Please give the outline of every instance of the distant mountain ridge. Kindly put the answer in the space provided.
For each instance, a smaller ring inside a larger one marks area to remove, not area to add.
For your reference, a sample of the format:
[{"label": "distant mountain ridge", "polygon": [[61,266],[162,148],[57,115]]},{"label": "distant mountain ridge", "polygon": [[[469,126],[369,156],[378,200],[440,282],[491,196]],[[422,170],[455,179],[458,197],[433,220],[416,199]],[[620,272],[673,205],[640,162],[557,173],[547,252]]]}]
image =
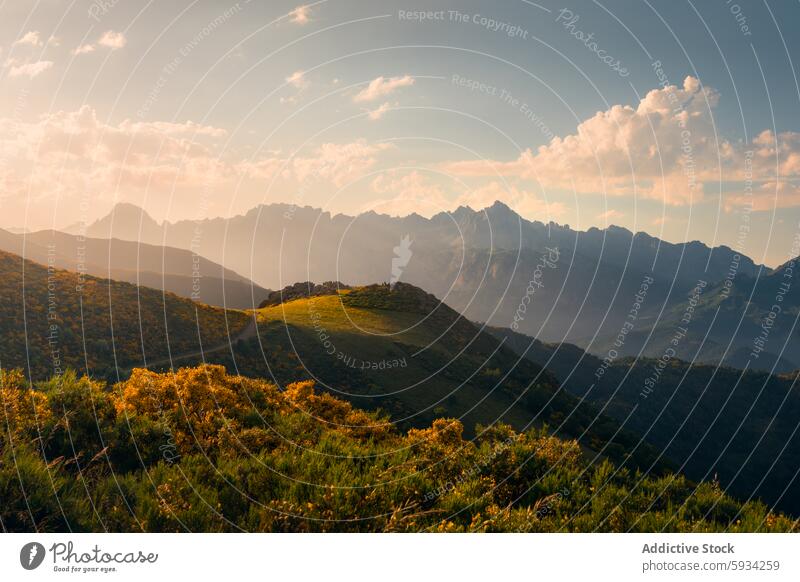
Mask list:
[{"label": "distant mountain ridge", "polygon": [[245,331],[252,320],[245,312],[208,306],[167,292],[72,272],[41,264],[0,250],[0,369],[22,368],[34,379],[43,379],[71,368],[94,376],[118,378],[121,371],[132,366],[159,361],[170,361],[175,356],[193,353],[202,354],[224,346]]},{"label": "distant mountain ridge", "polygon": [[50,264],[56,268],[83,272],[90,275],[118,280],[175,293],[180,296],[213,305],[235,308],[254,308],[269,294],[269,290],[262,288],[241,275],[189,250],[114,238],[108,239],[80,236],[49,230],[20,234],[16,234],[0,229],[0,250],[19,255],[45,265]]},{"label": "distant mountain ridge", "polygon": [[283,204],[261,205],[238,217],[159,223],[137,207],[124,204],[86,229],[89,236],[111,236],[192,250],[268,288],[279,289],[299,281],[342,281],[353,286],[393,280],[392,264],[401,241],[409,240],[407,263],[400,271],[399,280],[425,288],[470,319],[506,327],[516,320],[519,331],[550,341],[570,341],[592,350],[595,339],[615,335],[626,318],[644,280],[652,279],[638,322],[642,328],[672,306],[682,303],[700,279],[713,285],[733,276],[754,276],[771,270],[724,246],[712,248],[698,242],[675,244],[619,227],[578,231],[557,224],[526,220],[500,201],[480,211],[464,207],[425,218],[415,214],[400,218],[369,212],[353,217],[312,208]]}]

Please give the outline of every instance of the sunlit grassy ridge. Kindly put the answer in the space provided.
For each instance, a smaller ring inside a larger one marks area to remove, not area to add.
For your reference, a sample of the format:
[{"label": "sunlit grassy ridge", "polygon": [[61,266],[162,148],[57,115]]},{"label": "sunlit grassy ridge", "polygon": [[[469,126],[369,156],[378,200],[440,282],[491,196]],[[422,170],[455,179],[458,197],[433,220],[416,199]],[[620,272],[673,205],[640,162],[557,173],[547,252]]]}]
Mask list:
[{"label": "sunlit grassy ridge", "polygon": [[[564,392],[549,372],[515,353],[431,295],[409,284],[363,286],[323,296],[297,299],[258,310],[259,335],[271,368],[280,367],[280,360],[269,352],[279,345],[282,358],[291,353],[308,378],[316,380],[318,388],[328,390],[361,408],[386,410],[402,428],[426,426],[442,415],[460,419],[468,436],[473,436],[475,425],[505,422],[522,431],[548,423],[558,436],[579,437],[581,444],[621,462],[631,457],[635,464],[648,466],[656,460],[656,451],[597,411]],[[227,366],[251,375],[267,375],[248,365],[248,358],[237,358],[236,366]]]},{"label": "sunlit grassy ridge", "polygon": [[479,430],[475,442],[464,440],[461,422],[440,418],[430,427],[401,432],[379,414],[363,412],[303,381],[281,390],[268,382],[229,375],[220,366],[202,366],[164,375],[137,369],[128,381],[112,387],[68,374],[30,389],[20,373],[0,373],[0,400],[4,429],[0,435],[0,525],[6,531],[627,531],[793,531],[797,524],[757,503],[740,504],[709,483],[696,487],[680,476],[646,477],[606,462],[588,464],[575,441],[560,440],[538,429],[519,434],[505,424]]}]

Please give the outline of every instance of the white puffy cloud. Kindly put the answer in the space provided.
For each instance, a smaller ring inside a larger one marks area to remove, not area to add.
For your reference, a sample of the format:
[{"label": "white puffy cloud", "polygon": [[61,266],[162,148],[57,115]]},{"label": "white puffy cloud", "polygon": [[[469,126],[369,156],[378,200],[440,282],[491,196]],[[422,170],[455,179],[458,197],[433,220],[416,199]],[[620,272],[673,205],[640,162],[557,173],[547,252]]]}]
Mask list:
[{"label": "white puffy cloud", "polygon": [[41,47],[43,44],[40,37],[40,33],[37,31],[29,31],[12,44],[16,46],[21,45],[26,45],[36,47]]},{"label": "white puffy cloud", "polygon": [[118,191],[124,192],[146,188],[168,191],[172,186],[194,188],[227,175],[226,165],[215,156],[211,145],[202,142],[225,136],[224,130],[191,122],[185,123],[126,121],[116,124],[101,122],[92,108],[85,106],[74,112],[62,111],[44,115],[34,122],[22,122],[12,119],[0,119],[0,156],[7,161],[0,170],[0,178],[5,185],[7,195],[23,201],[31,193],[36,199],[84,194],[103,197]]},{"label": "white puffy cloud", "polygon": [[310,16],[311,10],[309,6],[305,5],[301,5],[296,8],[289,14],[291,22],[297,24],[302,25],[307,24],[310,20]]},{"label": "white puffy cloud", "polygon": [[99,46],[113,50],[117,50],[123,48],[127,45],[127,38],[123,33],[110,30],[102,34],[96,43],[87,43],[79,46],[72,50],[73,55],[80,55],[89,54],[95,52]]},{"label": "white puffy cloud", "polygon": [[110,30],[102,34],[97,43],[99,45],[114,50],[124,48],[127,43],[127,38],[123,33]]},{"label": "white puffy cloud", "polygon": [[304,71],[298,70],[293,73],[285,79],[287,83],[300,90],[306,89],[310,84],[305,75]]},{"label": "white puffy cloud", "polygon": [[279,102],[292,104],[297,102],[301,94],[305,92],[310,87],[311,83],[306,76],[304,71],[298,70],[284,79],[295,90],[295,94],[287,96],[282,96]]},{"label": "white puffy cloud", "polygon": [[365,102],[372,101],[390,94],[399,88],[413,85],[415,81],[411,76],[407,75],[402,77],[396,77],[386,78],[382,76],[371,81],[368,86],[354,96],[354,102]]},{"label": "white puffy cloud", "polygon": [[32,79],[53,67],[53,62],[42,60],[40,61],[32,62],[30,63],[18,64],[13,61],[7,63],[9,70],[9,77],[25,77]]},{"label": "white puffy cloud", "polygon": [[717,190],[719,183],[734,183],[749,180],[754,183],[755,195],[745,196],[734,188],[725,197],[725,207],[729,209],[753,200],[755,210],[765,209],[770,202],[760,191],[771,183],[779,185],[777,198],[773,195],[771,204],[798,206],[798,200],[790,181],[800,177],[800,133],[786,132],[775,135],[770,130],[760,133],[750,146],[739,141],[730,141],[717,136],[712,117],[720,96],[714,89],[705,87],[695,78],[687,76],[682,87],[668,86],[648,92],[636,107],[615,105],[580,123],[575,134],[554,138],[546,145],[523,151],[517,159],[509,161],[457,161],[443,165],[445,170],[461,176],[505,176],[537,181],[545,188],[559,188],[579,193],[613,196],[636,196],[660,201],[669,205],[688,205],[704,201],[708,191]]},{"label": "white puffy cloud", "polygon": [[73,49],[72,54],[77,55],[89,54],[90,53],[95,52],[96,49],[94,45],[90,44],[85,44]]}]

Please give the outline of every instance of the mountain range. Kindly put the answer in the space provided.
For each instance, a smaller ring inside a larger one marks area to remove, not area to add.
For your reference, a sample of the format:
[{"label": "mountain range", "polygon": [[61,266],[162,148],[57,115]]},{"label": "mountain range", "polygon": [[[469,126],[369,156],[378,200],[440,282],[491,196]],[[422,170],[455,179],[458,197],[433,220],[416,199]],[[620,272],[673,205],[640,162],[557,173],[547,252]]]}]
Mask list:
[{"label": "mountain range", "polygon": [[298,381],[313,380],[317,389],[347,400],[359,408],[386,412],[402,430],[424,427],[440,418],[455,417],[463,423],[466,436],[479,436],[486,427],[505,422],[518,430],[544,427],[561,438],[576,439],[590,463],[606,459],[654,476],[676,468],[693,480],[713,482],[741,499],[757,498],[788,512],[799,513],[796,476],[800,453],[796,419],[800,409],[796,374],[783,376],[661,359],[598,358],[571,344],[547,344],[511,330],[473,323],[431,294],[404,282],[358,286],[298,284],[276,293],[255,310],[236,310],[207,306],[170,293],[64,271],[0,251],[0,332],[3,369],[22,368],[35,381],[73,368],[114,382],[127,377],[136,366],[164,372],[181,366],[211,363],[224,365],[229,372],[272,381],[279,386]]},{"label": "mountain range", "polygon": [[[800,348],[790,320],[798,307],[797,292],[787,295],[774,332],[756,357],[746,358],[774,301],[776,288],[793,262],[774,271],[725,246],[711,248],[698,241],[676,244],[614,226],[578,232],[565,225],[526,220],[499,201],[480,211],[464,207],[427,218],[417,215],[394,217],[368,212],[357,216],[335,215],[319,209],[282,204],[263,205],[236,217],[158,223],[138,206],[119,204],[110,213],[87,227],[88,236],[117,238],[193,251],[265,288],[279,289],[299,281],[340,281],[352,285],[404,281],[425,289],[471,320],[512,329],[548,342],[570,342],[598,355],[608,351],[628,321],[625,344],[617,349],[626,355],[660,357],[678,327],[688,327],[679,349],[680,358],[784,373],[800,366]],[[690,304],[702,303],[688,326],[678,326]],[[743,312],[747,320],[738,325]],[[700,287],[699,297],[691,296]]]}]

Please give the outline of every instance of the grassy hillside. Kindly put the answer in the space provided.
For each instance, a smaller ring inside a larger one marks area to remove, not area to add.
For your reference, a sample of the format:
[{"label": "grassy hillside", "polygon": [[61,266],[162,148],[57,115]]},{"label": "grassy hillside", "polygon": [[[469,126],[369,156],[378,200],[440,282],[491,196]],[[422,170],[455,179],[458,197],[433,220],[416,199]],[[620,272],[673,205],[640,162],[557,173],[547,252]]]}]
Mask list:
[{"label": "grassy hillside", "polygon": [[269,292],[236,273],[188,250],[117,239],[86,238],[51,230],[22,234],[16,234],[0,229],[0,250],[19,255],[42,264],[50,264],[60,269],[83,272],[98,277],[133,283],[143,286],[167,291],[208,304],[233,308],[251,308],[260,303]]},{"label": "grassy hillside", "polygon": [[214,308],[154,290],[53,269],[0,252],[0,272],[7,274],[0,282],[0,367],[25,369],[33,379],[43,379],[71,368],[112,382],[144,363],[155,371],[207,362],[225,364],[229,370],[282,383],[312,378],[320,389],[347,399],[360,408],[385,411],[403,428],[426,426],[441,416],[458,417],[472,436],[476,424],[490,425],[503,421],[522,431],[548,423],[556,434],[576,438],[596,455],[626,462],[632,450],[634,465],[650,465],[658,454],[653,448],[639,445],[639,438],[560,389],[553,376],[528,360],[519,357],[433,297],[410,285],[360,287],[332,295],[303,298],[257,310],[257,335],[252,313]]},{"label": "grassy hillside", "polygon": [[0,372],[0,394],[6,429],[0,433],[0,525],[3,531],[147,531],[152,532],[215,531],[445,531],[616,531],[794,531],[798,525],[758,503],[740,503],[725,495],[714,482],[696,486],[680,476],[646,477],[605,462],[587,465],[576,442],[558,439],[538,429],[520,433],[503,424],[481,431],[474,443],[463,439],[463,424],[453,419],[439,419],[430,427],[399,432],[383,416],[354,409],[350,404],[314,390],[311,382],[294,383],[281,390],[269,382],[227,375],[221,366],[205,366],[162,375],[140,369],[114,388],[69,374],[29,388],[20,373]]},{"label": "grassy hillside", "polygon": [[[587,448],[621,462],[632,456],[635,465],[653,464],[658,452],[628,431],[620,431],[618,424],[561,389],[552,374],[500,344],[497,340],[424,291],[410,285],[376,285],[343,290],[335,294],[302,298],[258,310],[258,338],[236,343],[234,356],[221,352],[209,355],[205,361],[224,364],[230,370],[283,383],[299,379],[315,380],[317,388],[346,399],[359,408],[386,411],[401,428],[426,426],[442,416],[456,417],[464,424],[467,436],[473,436],[475,424],[507,423],[521,431],[547,423],[557,435],[576,438]],[[664,467],[656,462],[656,471]]]},{"label": "grassy hillside", "polygon": [[650,358],[620,358],[607,365],[600,359],[574,346],[545,344],[509,330],[493,329],[493,333],[519,352],[553,372],[569,392],[605,408],[606,413],[621,422],[658,448],[685,474],[696,480],[706,480],[716,477],[727,490],[743,499],[757,497],[795,515],[800,513],[800,483],[796,477],[800,461],[800,435],[796,425],[800,414],[800,390],[796,374],[784,376],[699,364],[692,365],[674,358],[666,362]]},{"label": "grassy hillside", "polygon": [[166,359],[171,354],[187,354],[217,347],[227,342],[228,330],[235,336],[247,326],[250,317],[245,312],[219,309],[160,291],[55,269],[0,251],[0,366],[7,369],[18,367],[30,372],[32,377],[42,379],[70,368],[101,376],[115,377],[117,364],[123,368],[149,361]]}]

